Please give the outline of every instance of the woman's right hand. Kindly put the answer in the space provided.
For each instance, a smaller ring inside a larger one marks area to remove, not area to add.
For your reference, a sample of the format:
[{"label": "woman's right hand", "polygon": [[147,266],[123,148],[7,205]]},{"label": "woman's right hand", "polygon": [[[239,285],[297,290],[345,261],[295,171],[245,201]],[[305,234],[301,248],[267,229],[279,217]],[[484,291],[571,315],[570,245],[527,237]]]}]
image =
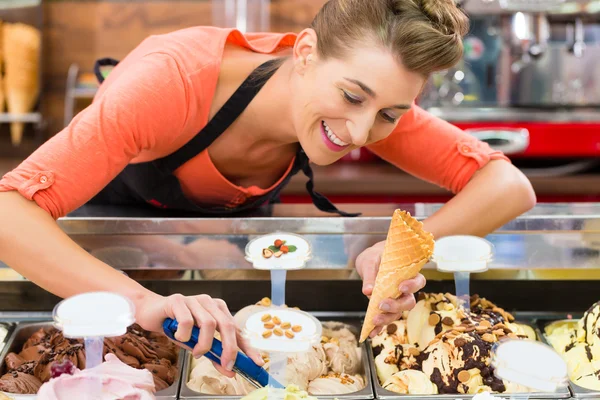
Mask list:
[{"label": "woman's right hand", "polygon": [[193,325],[200,327],[200,334],[198,343],[192,351],[194,357],[198,358],[207,352],[211,348],[215,330],[219,331],[223,347],[220,365],[214,363],[216,368],[224,375],[232,378],[235,374],[232,370],[238,351],[241,350],[253,360],[257,365],[262,366],[264,362],[259,352],[251,348],[238,330],[225,302],[220,299],[214,299],[207,295],[187,296],[176,294],[166,297],[152,293],[136,302],[136,322],[144,329],[156,332],[163,332],[162,325],[166,318],[176,319],[178,323],[178,328],[174,338],[182,342],[190,341]]}]

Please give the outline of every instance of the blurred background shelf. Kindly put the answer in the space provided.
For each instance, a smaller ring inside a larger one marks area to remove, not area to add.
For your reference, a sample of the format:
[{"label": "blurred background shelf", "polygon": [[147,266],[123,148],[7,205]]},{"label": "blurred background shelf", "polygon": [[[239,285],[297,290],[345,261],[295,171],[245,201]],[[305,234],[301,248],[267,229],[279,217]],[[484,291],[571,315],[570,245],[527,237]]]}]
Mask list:
[{"label": "blurred background shelf", "polygon": [[0,123],[11,123],[16,122],[38,124],[36,125],[41,125],[43,121],[43,117],[41,113],[37,112],[22,114],[0,113]]}]

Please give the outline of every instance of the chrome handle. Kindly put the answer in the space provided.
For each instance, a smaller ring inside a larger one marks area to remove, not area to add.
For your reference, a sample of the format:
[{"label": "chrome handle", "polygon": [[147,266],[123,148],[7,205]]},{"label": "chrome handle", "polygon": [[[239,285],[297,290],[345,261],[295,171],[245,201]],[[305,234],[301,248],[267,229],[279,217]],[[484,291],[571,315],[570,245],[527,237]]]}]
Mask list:
[{"label": "chrome handle", "polygon": [[473,128],[471,129],[466,129],[465,132],[490,145],[494,150],[501,151],[507,155],[512,154],[520,153],[524,151],[528,148],[530,142],[529,137],[529,131],[524,128]]}]

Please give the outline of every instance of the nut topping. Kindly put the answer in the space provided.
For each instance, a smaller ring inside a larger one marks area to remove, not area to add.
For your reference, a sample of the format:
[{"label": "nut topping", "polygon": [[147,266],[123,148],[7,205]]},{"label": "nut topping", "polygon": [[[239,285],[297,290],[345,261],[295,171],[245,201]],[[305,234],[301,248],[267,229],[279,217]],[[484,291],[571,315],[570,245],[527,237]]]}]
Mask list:
[{"label": "nut topping", "polygon": [[489,343],[493,343],[496,341],[496,337],[493,334],[487,333],[483,335],[482,336],[482,340],[483,340]]},{"label": "nut topping", "polygon": [[289,331],[285,331],[285,336],[291,339],[293,339],[295,335],[290,331],[288,330]]},{"label": "nut topping", "polygon": [[414,348],[409,348],[408,353],[412,356],[416,357],[420,355],[420,351],[418,349]]},{"label": "nut topping", "polygon": [[450,317],[446,317],[442,319],[442,323],[447,326],[452,327],[454,324],[454,322],[452,318]]},{"label": "nut topping", "polygon": [[281,328],[284,329],[289,329],[291,328],[291,324],[288,322],[284,322],[281,324]]},{"label": "nut topping", "polygon": [[283,332],[280,328],[275,328],[273,331],[273,333],[277,336],[283,336],[284,333]]},{"label": "nut topping", "polygon": [[268,307],[272,305],[270,298],[266,297],[260,300],[259,305],[266,307]]},{"label": "nut topping", "polygon": [[272,336],[272,331],[268,330],[267,330],[265,331],[264,331],[262,335],[263,337],[264,338],[268,338]]},{"label": "nut topping", "polygon": [[465,383],[469,381],[471,377],[470,373],[466,370],[464,370],[458,373],[458,379],[461,383]]},{"label": "nut topping", "polygon": [[280,325],[281,323],[281,321],[279,317],[275,316],[274,316],[272,320],[272,322],[276,325]]},{"label": "nut topping", "polygon": [[295,325],[292,327],[292,331],[297,333],[302,331],[302,327],[299,325]]},{"label": "nut topping", "polygon": [[272,329],[276,326],[273,323],[269,322],[270,323],[265,323],[264,326],[265,329]]},{"label": "nut topping", "polygon": [[266,314],[262,316],[261,321],[263,322],[267,322],[271,320],[271,316],[270,314]]},{"label": "nut topping", "polygon": [[429,316],[429,320],[428,321],[430,326],[436,326],[440,321],[440,317],[438,314],[434,313]]},{"label": "nut topping", "polygon": [[267,259],[272,257],[274,253],[269,249],[266,248],[262,250],[262,254],[264,258],[268,258]]}]

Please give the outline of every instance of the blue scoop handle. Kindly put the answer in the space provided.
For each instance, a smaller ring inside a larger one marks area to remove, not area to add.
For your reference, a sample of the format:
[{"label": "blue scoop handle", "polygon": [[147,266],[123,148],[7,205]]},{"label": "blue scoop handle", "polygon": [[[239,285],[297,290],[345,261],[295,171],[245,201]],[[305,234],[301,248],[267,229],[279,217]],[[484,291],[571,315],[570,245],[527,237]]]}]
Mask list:
[{"label": "blue scoop handle", "polygon": [[[277,387],[283,388],[284,386],[280,384],[273,379],[269,379],[269,375],[265,368],[258,366],[251,358],[238,351],[234,365],[234,368],[246,374],[256,381],[265,388],[270,384]],[[183,344],[192,349],[195,347],[199,339],[200,330],[196,325],[192,329],[191,339],[186,342],[181,342],[174,337],[178,327],[178,322],[168,317],[163,323],[163,329],[165,333],[170,339]],[[222,354],[222,342],[214,337],[210,351],[205,354],[205,356],[216,363],[221,364],[220,358]]]}]

